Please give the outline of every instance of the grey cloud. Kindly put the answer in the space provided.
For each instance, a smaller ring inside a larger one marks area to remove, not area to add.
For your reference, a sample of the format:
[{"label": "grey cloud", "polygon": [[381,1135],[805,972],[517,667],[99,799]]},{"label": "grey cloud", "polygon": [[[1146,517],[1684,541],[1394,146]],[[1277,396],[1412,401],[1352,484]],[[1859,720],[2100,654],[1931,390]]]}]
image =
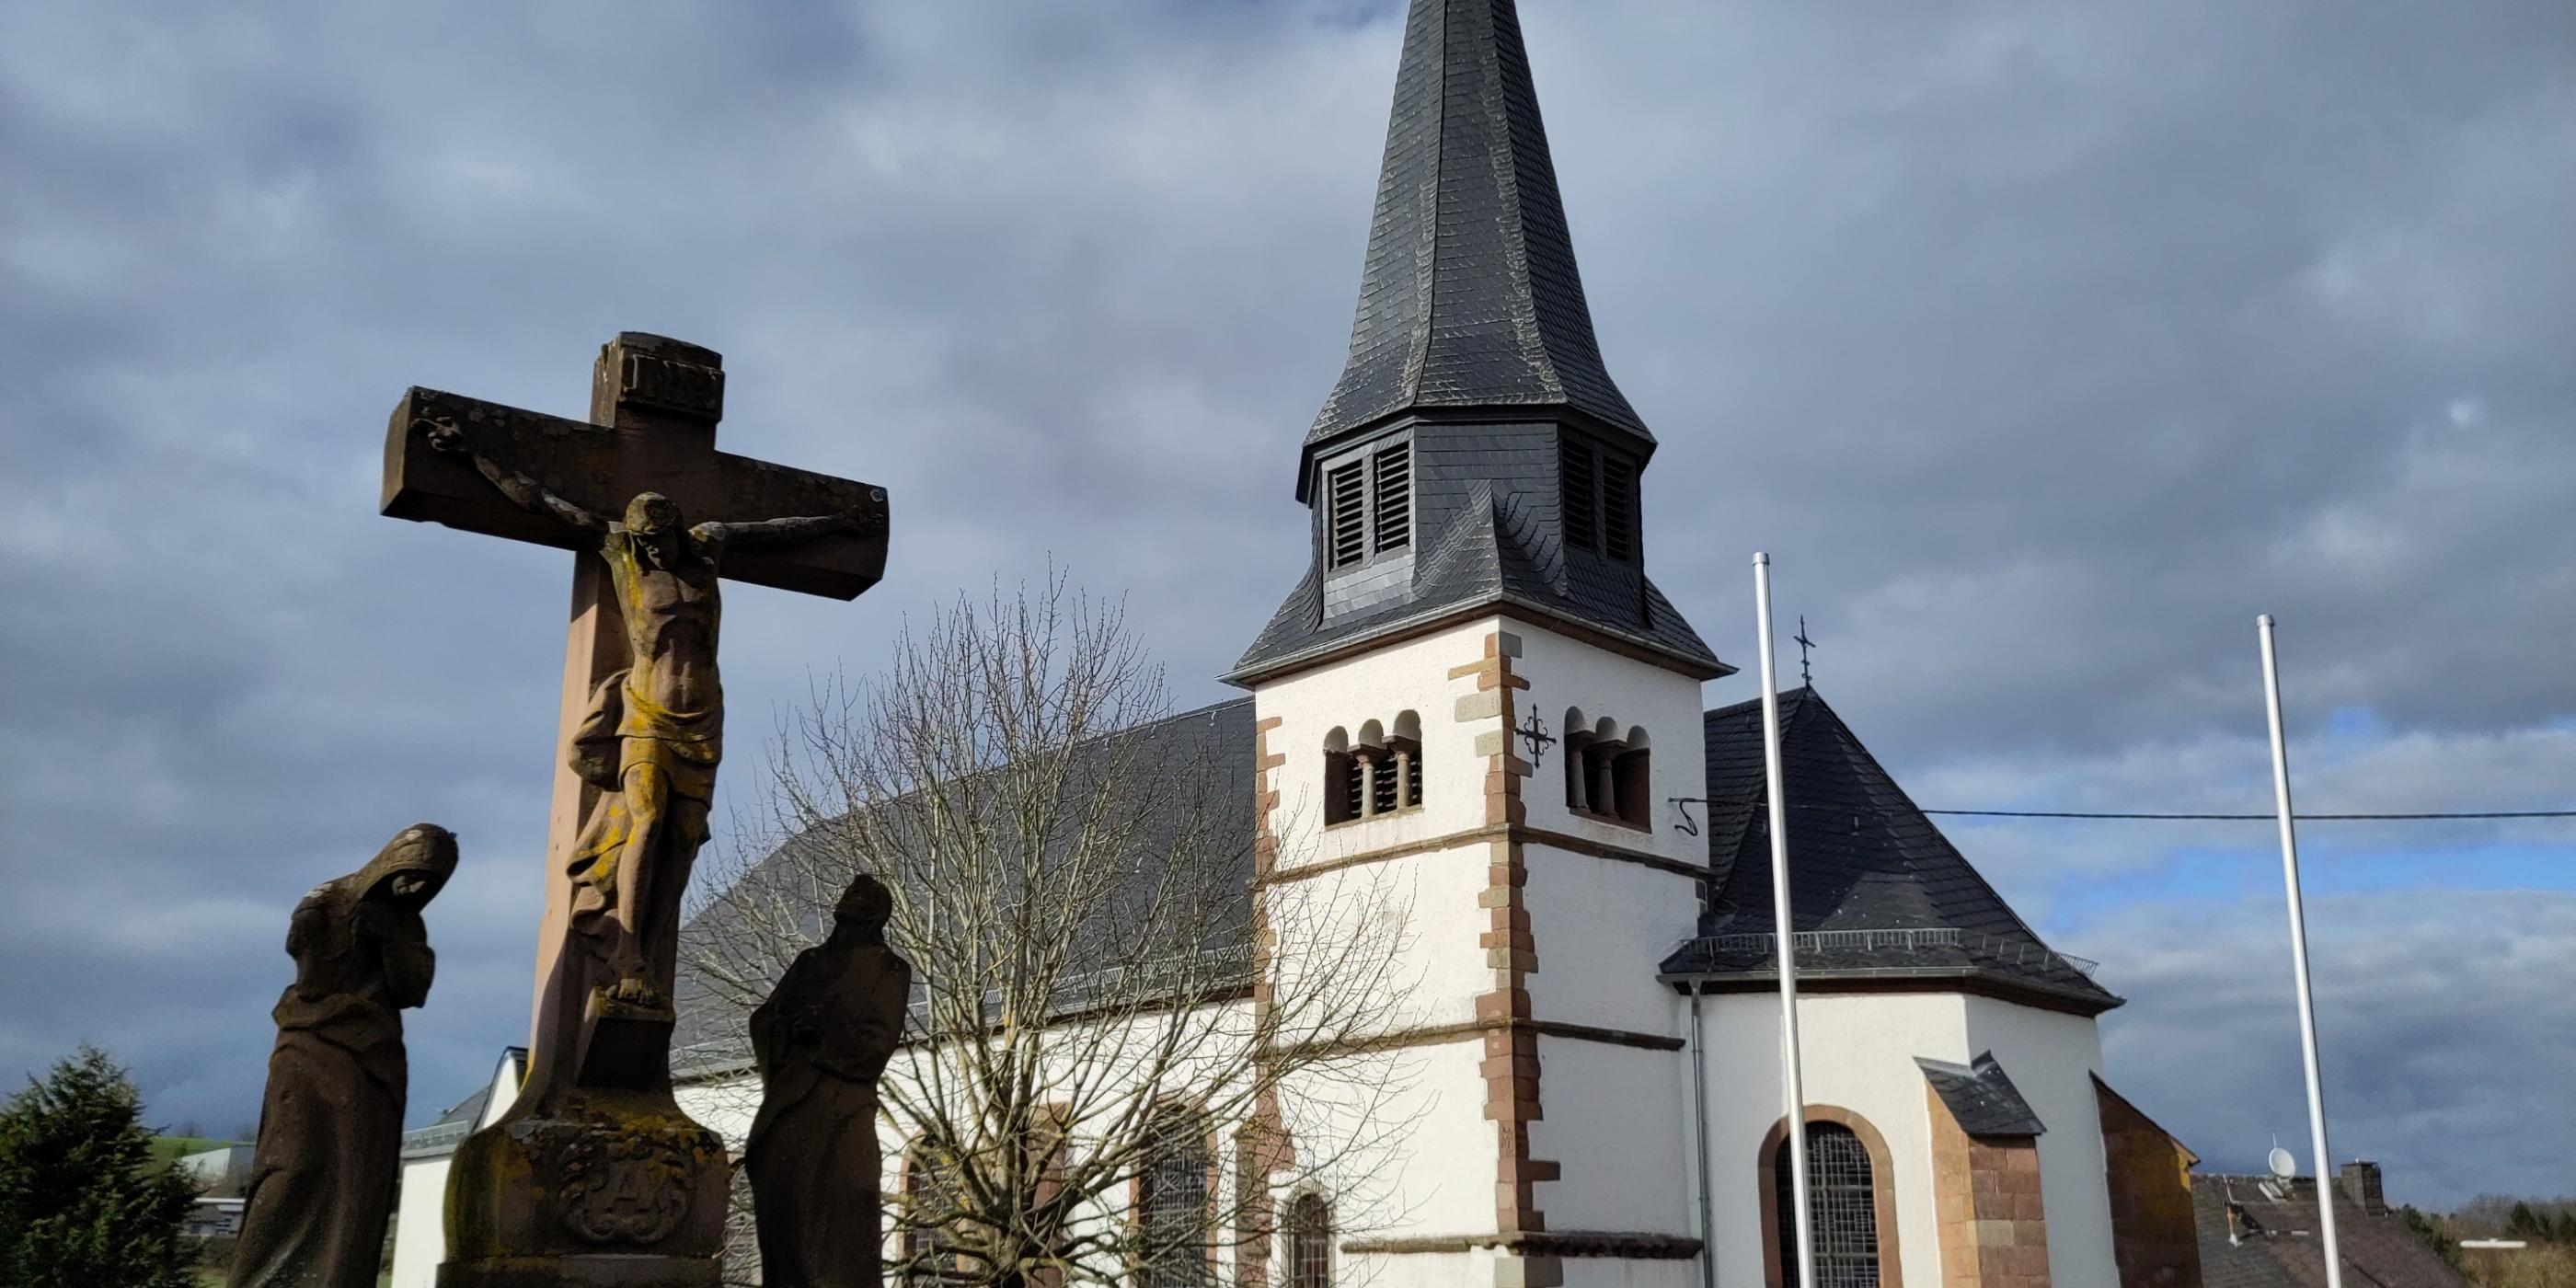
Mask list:
[{"label": "grey cloud", "polygon": [[[2444,1209],[2484,1192],[2555,1194],[2566,1188],[2564,1143],[2552,1128],[2565,1070],[2576,1065],[2576,1000],[2564,985],[2576,972],[2576,897],[2562,890],[2313,898],[2308,907],[2330,1143],[2339,1161],[2366,1156],[2384,1164],[2392,1200]],[[2131,1002],[2104,1019],[2104,1059],[2113,1083],[2199,1153],[2207,1170],[2258,1172],[2275,1138],[2307,1161],[2309,1149],[2294,996],[2279,901],[2176,903],[2125,911],[2090,929],[2080,945],[2105,955],[2104,978]]]},{"label": "grey cloud", "polygon": [[[821,670],[869,667],[906,609],[1055,561],[1115,592],[1197,703],[1299,571],[1305,520],[1289,499],[1295,443],[1341,361],[1396,52],[1394,5],[889,3],[587,10],[21,6],[0,16],[1,439],[15,502],[0,519],[17,611],[0,618],[0,976],[50,982],[0,1018],[0,1068],[39,1064],[85,1034],[136,1060],[164,1113],[229,1122],[252,1105],[290,900],[423,816],[460,829],[467,865],[431,915],[446,974],[414,1029],[420,1106],[471,1083],[524,1022],[565,559],[374,517],[377,434],[403,385],[421,383],[564,413],[582,407],[591,347],[622,327],[665,331],[728,353],[730,448],[889,484],[899,530],[889,583],[852,606],[746,590],[729,601],[729,681],[744,745]],[[2571,268],[2560,234],[2576,192],[2570,33],[2557,6],[1975,4],[1849,14],[1822,6],[1523,0],[1577,244],[1612,369],[1665,444],[1646,482],[1651,557],[1661,582],[1727,658],[1749,660],[1745,554],[1775,551],[1786,612],[1811,615],[1823,687],[1929,804],[2052,797],[2158,805],[2260,794],[2249,740],[2252,613],[2282,613],[2304,749],[2337,707],[2375,708],[2412,770],[2349,779],[2353,794],[2445,805],[2542,797],[2576,693],[2563,642],[2576,632]],[[2120,872],[2159,861],[2147,841],[1995,843],[2015,895],[2045,896],[2047,871]],[[758,772],[739,756],[720,807],[757,807]],[[2544,1072],[2497,1063],[2474,1074],[2499,1097]]]}]

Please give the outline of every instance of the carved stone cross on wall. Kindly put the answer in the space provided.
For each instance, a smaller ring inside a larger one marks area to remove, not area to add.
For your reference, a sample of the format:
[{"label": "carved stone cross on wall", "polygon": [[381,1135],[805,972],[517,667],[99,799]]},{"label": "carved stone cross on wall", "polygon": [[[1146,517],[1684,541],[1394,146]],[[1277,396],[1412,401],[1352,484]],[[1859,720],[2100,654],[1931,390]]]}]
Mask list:
[{"label": "carved stone cross on wall", "polygon": [[466,1288],[532,1256],[598,1256],[670,1258],[669,1284],[709,1281],[722,1227],[725,1173],[720,1142],[676,1110],[667,1076],[679,900],[700,842],[722,745],[718,578],[849,600],[875,584],[884,569],[888,524],[884,489],[716,451],[724,378],[716,352],[662,337],[626,332],[601,349],[587,423],[416,387],[397,405],[387,434],[383,513],[575,551],[529,1068],[523,1090],[505,1118],[461,1146],[451,1172],[449,1255],[442,1288]]}]

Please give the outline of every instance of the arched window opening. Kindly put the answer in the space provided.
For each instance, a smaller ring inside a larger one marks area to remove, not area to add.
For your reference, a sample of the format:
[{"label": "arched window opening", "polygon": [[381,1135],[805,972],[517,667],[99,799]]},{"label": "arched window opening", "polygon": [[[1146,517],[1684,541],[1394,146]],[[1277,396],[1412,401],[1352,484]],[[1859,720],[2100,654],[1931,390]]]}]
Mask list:
[{"label": "arched window opening", "polygon": [[1395,717],[1392,734],[1379,720],[1369,720],[1353,736],[1336,727],[1325,741],[1325,823],[1329,825],[1378,817],[1419,806],[1423,799],[1422,747],[1418,712],[1406,711]]},{"label": "arched window opening", "polygon": [[1591,727],[1579,707],[1569,707],[1565,713],[1562,726],[1565,730],[1563,753],[1567,806],[1570,811],[1579,814],[1592,812],[1592,784],[1585,770],[1585,749],[1592,737]]},{"label": "arched window opening", "polygon": [[1151,1126],[1138,1185],[1137,1229],[1141,1246],[1138,1260],[1140,1288],[1205,1288],[1213,1282],[1209,1261],[1211,1237],[1210,1190],[1213,1154],[1203,1119],[1193,1111],[1174,1109],[1160,1112]]},{"label": "arched window opening", "polygon": [[[1818,1288],[1881,1288],[1881,1247],[1877,1221],[1877,1194],[1872,1160],[1865,1144],[1852,1129],[1839,1123],[1818,1121],[1806,1124],[1809,1179],[1810,1227]],[[1791,1167],[1783,1140],[1776,1149],[1773,1164],[1778,1280],[1783,1286],[1799,1284]]]},{"label": "arched window opening", "polygon": [[1331,1205],[1322,1196],[1309,1193],[1297,1197],[1290,1203],[1284,1220],[1287,1288],[1332,1288],[1333,1227]]},{"label": "arched window opening", "polygon": [[1348,734],[1337,726],[1327,735],[1324,745],[1324,821],[1328,825],[1349,821],[1359,816],[1360,783],[1357,763],[1350,750]]},{"label": "arched window opening", "polygon": [[1590,810],[1594,816],[1607,819],[1617,817],[1619,810],[1616,778],[1613,769],[1616,758],[1625,748],[1614,734],[1597,733],[1586,743],[1583,754],[1583,771],[1587,786]]},{"label": "arched window opening", "polygon": [[1621,821],[1635,828],[1650,828],[1652,794],[1648,735],[1642,727],[1631,726],[1623,740],[1624,746],[1611,760],[1611,775],[1615,804],[1611,812]]},{"label": "arched window opening", "polygon": [[956,1269],[955,1254],[960,1245],[958,1233],[963,1224],[964,1195],[961,1172],[953,1154],[926,1144],[917,1144],[907,1153],[903,1171],[900,1252],[904,1259],[903,1278],[910,1283],[927,1286],[940,1283],[943,1271]]},{"label": "arched window opening", "polygon": [[1419,715],[1409,710],[1398,715],[1388,744],[1394,760],[1395,808],[1413,808],[1423,803],[1423,762]]},{"label": "arched window opening", "polygon": [[1573,814],[1650,830],[1653,798],[1646,732],[1641,726],[1629,726],[1624,737],[1615,721],[1605,716],[1587,723],[1580,708],[1567,709],[1564,755],[1567,807]]}]

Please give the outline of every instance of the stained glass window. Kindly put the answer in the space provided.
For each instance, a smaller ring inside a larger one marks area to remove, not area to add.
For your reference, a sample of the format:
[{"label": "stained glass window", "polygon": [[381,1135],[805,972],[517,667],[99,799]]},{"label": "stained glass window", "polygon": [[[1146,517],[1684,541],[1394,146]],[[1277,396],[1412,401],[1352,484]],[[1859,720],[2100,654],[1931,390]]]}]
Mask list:
[{"label": "stained glass window", "polygon": [[[1838,1123],[1816,1122],[1807,1125],[1811,1236],[1816,1262],[1816,1288],[1878,1288],[1881,1284],[1873,1166],[1865,1145],[1851,1129]],[[1791,1163],[1784,1143],[1774,1164],[1779,1266],[1783,1286],[1798,1284]]]}]

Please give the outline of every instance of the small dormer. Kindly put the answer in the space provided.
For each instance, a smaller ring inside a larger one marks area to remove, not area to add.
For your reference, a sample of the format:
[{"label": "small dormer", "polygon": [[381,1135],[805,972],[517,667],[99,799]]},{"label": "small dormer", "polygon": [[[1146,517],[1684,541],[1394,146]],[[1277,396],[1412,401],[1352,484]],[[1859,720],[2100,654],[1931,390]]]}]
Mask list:
[{"label": "small dormer", "polygon": [[1363,610],[1401,593],[1411,583],[1415,554],[1412,434],[1401,431],[1368,439],[1318,460],[1315,515],[1323,570],[1323,613],[1328,617]]},{"label": "small dormer", "polygon": [[1640,460],[1633,451],[1580,433],[1568,432],[1559,435],[1557,481],[1560,536],[1569,558],[1589,556],[1614,565],[1642,568],[1642,543],[1640,519]]}]

